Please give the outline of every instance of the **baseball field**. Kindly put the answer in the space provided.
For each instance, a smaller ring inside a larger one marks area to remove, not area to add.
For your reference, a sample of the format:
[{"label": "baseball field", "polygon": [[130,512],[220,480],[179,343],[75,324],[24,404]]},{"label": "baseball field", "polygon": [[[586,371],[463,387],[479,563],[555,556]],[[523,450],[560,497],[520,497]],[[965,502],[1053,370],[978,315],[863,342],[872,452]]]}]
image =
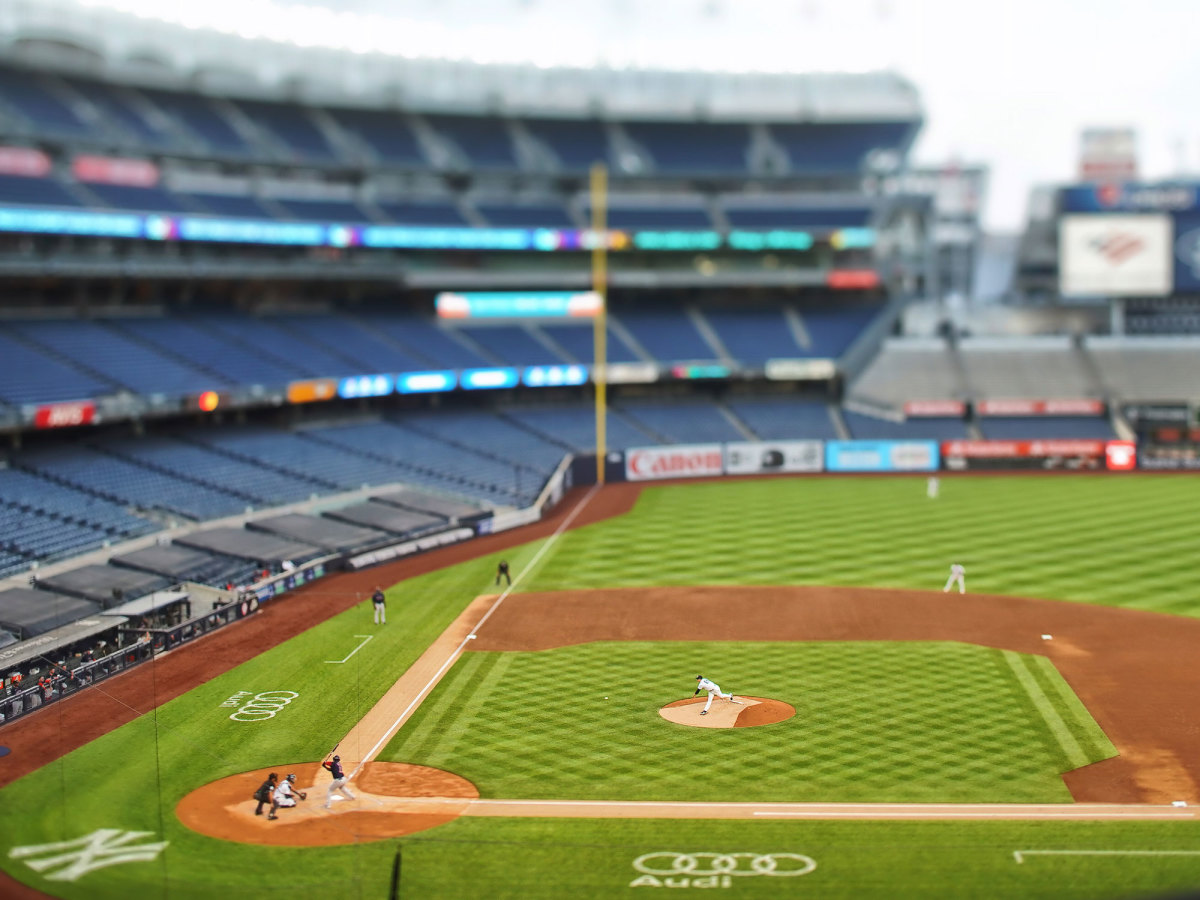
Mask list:
[{"label": "baseball field", "polygon": [[[0,896],[84,898],[340,897],[601,898],[664,890],[717,891],[740,897],[1145,897],[1200,887],[1200,729],[1192,710],[1200,689],[1200,594],[1195,573],[1200,534],[1200,479],[1185,475],[947,476],[937,500],[913,477],[796,477],[577,490],[543,523],[355,574],[337,574],[266,606],[257,615],[0,729],[0,794]],[[294,773],[307,798],[272,821],[254,814],[253,791],[267,772]],[[346,765],[354,798],[327,801],[324,761],[335,751]],[[735,695],[733,701],[692,696],[700,673]],[[368,595],[377,583],[386,588],[388,623],[375,626]],[[942,592],[952,562],[965,566],[967,594]],[[494,584],[498,559],[510,561],[514,585]]]}]

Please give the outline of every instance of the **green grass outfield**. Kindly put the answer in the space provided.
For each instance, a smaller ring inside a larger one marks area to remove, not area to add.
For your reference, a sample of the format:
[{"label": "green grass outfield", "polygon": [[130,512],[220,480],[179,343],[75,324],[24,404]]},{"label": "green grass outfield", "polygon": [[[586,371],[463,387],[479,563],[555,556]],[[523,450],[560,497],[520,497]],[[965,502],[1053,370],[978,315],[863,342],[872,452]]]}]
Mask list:
[{"label": "green grass outfield", "polygon": [[[390,590],[390,625],[375,629],[366,602],[0,791],[0,865],[24,882],[61,897],[384,897],[396,848],[404,851],[403,897],[629,897],[639,855],[660,851],[805,854],[818,866],[804,877],[741,877],[726,891],[746,896],[895,897],[1127,897],[1200,885],[1200,826],[1191,823],[691,821],[466,819],[401,840],[316,849],[263,848],[208,839],[182,827],[172,813],[178,798],[206,782],[247,769],[319,759],[476,595],[490,590],[495,560],[483,559],[413,579]],[[477,781],[486,796],[709,799],[1068,799],[1054,773],[1111,752],[1090,718],[1038,658],[955,644],[692,645],[669,643],[600,644],[536,653],[469,653],[384,751],[384,757],[441,764]],[[944,479],[939,500],[926,499],[923,480],[911,478],[810,478],[649,487],[631,514],[565,534],[518,586],[540,590],[664,584],[851,584],[938,589],[954,561],[966,565],[968,589],[1138,607],[1185,615],[1200,613],[1194,558],[1200,524],[1200,478],[1131,475],[1104,477],[965,477]],[[664,701],[688,695],[701,649],[738,664],[761,666],[772,695],[793,702],[802,715],[778,725],[708,734],[662,722],[655,711]],[[10,853],[16,847],[77,838],[101,828],[139,830],[170,845],[154,859],[90,871],[73,882],[50,881]],[[620,712],[563,722],[553,699],[568,678],[593,686],[596,675],[615,678],[623,698]],[[294,690],[300,696],[267,723],[233,723],[221,703],[238,691]],[[540,540],[505,554],[521,573],[546,542]],[[738,762],[767,769],[765,784],[735,772]],[[360,633],[374,637],[345,665],[331,666],[360,642]],[[1025,850],[1088,851],[1080,855],[1012,855]],[[913,700],[900,711],[894,699],[907,688]]]}]

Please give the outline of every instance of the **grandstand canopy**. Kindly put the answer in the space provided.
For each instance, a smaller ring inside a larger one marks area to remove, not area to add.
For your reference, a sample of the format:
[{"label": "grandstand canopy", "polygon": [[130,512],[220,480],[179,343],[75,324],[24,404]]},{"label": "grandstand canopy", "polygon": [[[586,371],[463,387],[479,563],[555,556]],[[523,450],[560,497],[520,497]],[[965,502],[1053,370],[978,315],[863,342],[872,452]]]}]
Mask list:
[{"label": "grandstand canopy", "polygon": [[[0,593],[0,627],[24,640],[38,636],[76,620],[95,615],[100,609],[99,604],[42,590],[23,588],[13,588]],[[110,621],[105,627],[111,627]]]},{"label": "grandstand canopy", "polygon": [[299,563],[322,556],[321,549],[312,545],[265,533],[232,527],[221,527],[179,537],[175,542],[241,559],[265,563],[280,563],[286,559]]},{"label": "grandstand canopy", "polygon": [[253,530],[267,532],[330,550],[351,550],[378,544],[389,539],[389,535],[377,530],[359,527],[321,517],[298,514],[285,514],[249,522],[247,527]]},{"label": "grandstand canopy", "polygon": [[85,566],[45,578],[41,581],[46,587],[61,593],[95,602],[106,608],[119,604],[126,600],[141,597],[167,586],[166,580],[162,577],[135,570],[99,564]]}]

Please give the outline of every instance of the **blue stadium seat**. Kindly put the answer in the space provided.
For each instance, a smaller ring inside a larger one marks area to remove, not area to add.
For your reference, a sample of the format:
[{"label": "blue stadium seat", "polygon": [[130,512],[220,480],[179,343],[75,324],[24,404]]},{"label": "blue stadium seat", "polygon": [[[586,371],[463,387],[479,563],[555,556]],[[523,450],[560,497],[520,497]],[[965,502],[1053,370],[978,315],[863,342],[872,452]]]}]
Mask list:
[{"label": "blue stadium seat", "polygon": [[519,204],[483,203],[475,203],[475,209],[494,227],[539,228],[571,228],[576,227],[562,204]]},{"label": "blue stadium seat", "polygon": [[[540,326],[541,330],[577,362],[584,364],[592,364],[594,357],[594,336],[590,321],[586,326],[580,324],[566,325],[544,324]],[[642,360],[611,327],[606,330],[606,359],[610,362],[638,362]]]},{"label": "blue stadium seat", "polygon": [[746,440],[746,436],[723,414],[716,403],[690,400],[682,402],[640,401],[622,401],[617,408],[625,416],[666,443],[692,443],[738,441]]},{"label": "blue stadium seat", "polygon": [[121,209],[151,212],[185,213],[192,212],[176,195],[160,188],[140,187],[94,183],[88,183],[87,188],[100,199],[104,205]]},{"label": "blue stadium seat", "polygon": [[198,193],[181,194],[177,195],[188,205],[200,210],[222,216],[226,216],[261,219],[269,219],[276,218],[260,202],[256,197],[249,195]]},{"label": "blue stadium seat", "polygon": [[985,438],[1004,440],[1043,439],[1089,439],[1110,440],[1117,437],[1108,419],[1101,416],[1060,417],[1056,416],[1041,416],[1019,417],[983,417],[976,423]]},{"label": "blue stadium seat", "polygon": [[690,361],[717,361],[717,353],[708,344],[692,322],[681,309],[623,309],[614,315],[628,330],[642,347],[660,362]]},{"label": "blue stadium seat", "polygon": [[294,315],[272,317],[272,321],[279,327],[303,336],[306,340],[359,362],[353,374],[393,373],[429,369],[429,361],[413,355],[393,341],[352,317],[344,315]]},{"label": "blue stadium seat", "polygon": [[935,417],[925,418],[911,418],[902,422],[895,422],[842,409],[843,420],[854,439],[885,440],[891,439],[904,440],[920,439],[943,440],[964,439],[970,437],[963,419]]},{"label": "blue stadium seat", "polygon": [[379,201],[375,204],[395,223],[406,225],[467,227],[469,224],[451,200],[443,201],[411,201],[407,202],[389,201]]},{"label": "blue stadium seat", "polygon": [[805,352],[797,343],[780,309],[747,309],[737,310],[715,309],[705,310],[704,317],[713,328],[731,356],[745,365],[762,366],[768,358],[796,358]]},{"label": "blue stadium seat", "polygon": [[[29,346],[9,334],[0,333],[0,399],[15,405],[95,398],[115,393],[119,386],[115,382],[105,381],[66,362],[54,358],[46,352]],[[37,373],[32,379],[29,373]]]},{"label": "blue stadium seat", "polygon": [[0,175],[0,202],[39,206],[78,207],[82,205],[55,177],[29,177]]},{"label": "blue stadium seat", "polygon": [[216,154],[237,158],[251,158],[258,154],[225,117],[205,98],[198,95],[145,89],[142,93],[165,113],[173,117],[184,127],[207,144]]},{"label": "blue stadium seat", "polygon": [[813,346],[807,351],[802,351],[798,356],[836,359],[844,353],[882,309],[881,303],[848,302],[824,306],[811,305],[798,309]]},{"label": "blue stadium seat", "polygon": [[[608,225],[613,228],[652,230],[668,229],[677,230],[711,230],[715,227],[705,208],[698,206],[642,206],[621,205],[610,207],[607,212]],[[590,218],[591,212],[588,207],[583,213]]]},{"label": "blue stadium seat", "polygon": [[629,135],[650,153],[659,171],[673,173],[745,173],[749,168],[747,160],[750,143],[750,129],[744,124],[685,123],[681,122],[626,122],[623,127]]},{"label": "blue stadium seat", "polygon": [[830,417],[828,406],[824,402],[790,397],[746,397],[727,400],[727,404],[740,419],[763,440],[807,439],[835,440],[840,437]]},{"label": "blue stadium seat", "polygon": [[297,161],[333,163],[341,161],[339,155],[329,143],[322,131],[299,105],[246,100],[235,101],[256,125],[265,129],[286,146]]},{"label": "blue stadium seat", "polygon": [[428,360],[427,369],[456,369],[495,366],[495,361],[483,356],[455,340],[450,333],[427,320],[418,316],[398,314],[362,313],[357,315],[356,319],[381,332],[407,350],[412,357]]},{"label": "blue stadium seat", "polygon": [[110,121],[122,129],[134,139],[138,146],[157,150],[177,148],[179,142],[173,135],[160,129],[157,124],[144,116],[141,110],[127,99],[128,93],[104,84],[80,79],[67,79],[69,86],[91,103]]},{"label": "blue stadium seat", "polygon": [[770,132],[777,142],[788,154],[793,172],[817,174],[856,173],[863,169],[871,152],[878,149],[900,151],[916,126],[911,122],[875,123],[828,123],[783,123],[770,125]]},{"label": "blue stadium seat", "polygon": [[172,358],[127,337],[108,327],[100,321],[45,320],[14,323],[12,330],[56,353],[60,354],[134,392],[144,394],[185,395],[211,389],[215,378],[177,357]]},{"label": "blue stadium seat", "polygon": [[518,366],[567,363],[571,360],[560,357],[537,341],[525,328],[519,325],[497,325],[495,326],[460,326],[458,330],[507,364]]},{"label": "blue stadium seat", "polygon": [[434,130],[452,141],[470,161],[473,167],[485,169],[516,169],[516,161],[510,137],[502,120],[498,118],[485,116],[428,115],[424,118]]},{"label": "blue stadium seat", "polygon": [[602,123],[596,120],[522,118],[523,124],[534,137],[548,147],[557,157],[565,170],[576,172],[588,171],[595,163],[609,163],[608,140]]},{"label": "blue stadium seat", "polygon": [[274,198],[274,202],[289,213],[295,218],[310,221],[341,223],[364,223],[370,221],[370,217],[353,201],[345,200],[325,200],[290,198]]},{"label": "blue stadium seat", "polygon": [[80,137],[90,134],[92,129],[56,94],[46,87],[41,78],[32,72],[0,68],[0,97],[36,126],[40,133],[69,137]]},{"label": "blue stadium seat", "polygon": [[329,111],[336,121],[363,141],[383,163],[409,167],[425,168],[429,165],[416,138],[403,118],[394,113],[372,110],[338,109]]},{"label": "blue stadium seat", "polygon": [[[594,452],[596,444],[595,411],[591,403],[566,406],[510,408],[500,411],[505,418],[548,442],[575,453]],[[618,411],[610,408],[606,420],[606,444],[611,449],[621,449],[660,443],[654,435],[642,429]]]},{"label": "blue stadium seat", "polygon": [[756,206],[726,203],[723,208],[727,219],[733,228],[750,229],[830,229],[868,226],[872,211],[868,206],[841,207]]}]

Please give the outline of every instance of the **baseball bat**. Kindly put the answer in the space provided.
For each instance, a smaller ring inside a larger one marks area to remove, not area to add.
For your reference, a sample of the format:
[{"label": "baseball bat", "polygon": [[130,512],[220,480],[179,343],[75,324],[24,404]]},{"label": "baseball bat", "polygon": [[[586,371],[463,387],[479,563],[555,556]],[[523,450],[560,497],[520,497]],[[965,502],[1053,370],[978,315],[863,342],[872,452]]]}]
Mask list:
[{"label": "baseball bat", "polygon": [[329,760],[336,751],[340,743],[340,739],[331,750],[326,754],[325,760]]}]

